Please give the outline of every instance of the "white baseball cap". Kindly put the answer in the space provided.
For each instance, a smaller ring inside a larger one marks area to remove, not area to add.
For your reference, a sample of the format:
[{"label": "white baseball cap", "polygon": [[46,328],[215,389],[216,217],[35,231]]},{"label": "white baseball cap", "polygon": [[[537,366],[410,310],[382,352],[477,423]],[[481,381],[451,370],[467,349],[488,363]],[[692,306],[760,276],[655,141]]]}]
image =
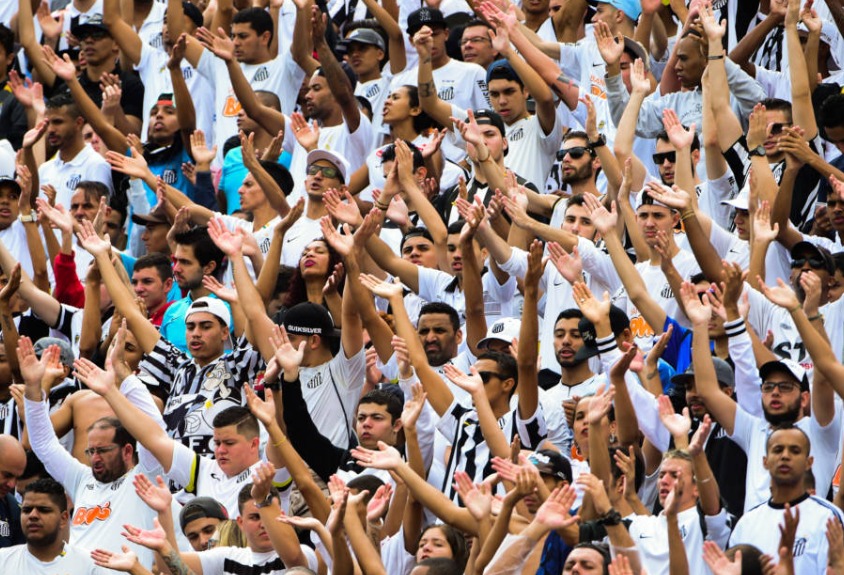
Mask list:
[{"label": "white baseball cap", "polygon": [[518,318],[506,317],[496,321],[488,328],[486,336],[478,342],[477,346],[482,349],[487,347],[492,340],[499,340],[511,345],[513,340],[519,337],[521,322]]}]

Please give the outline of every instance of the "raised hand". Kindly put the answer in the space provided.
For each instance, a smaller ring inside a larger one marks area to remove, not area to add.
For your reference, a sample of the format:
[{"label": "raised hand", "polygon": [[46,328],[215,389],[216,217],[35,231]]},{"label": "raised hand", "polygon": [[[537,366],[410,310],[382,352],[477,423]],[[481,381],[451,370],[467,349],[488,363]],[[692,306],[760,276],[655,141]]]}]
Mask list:
[{"label": "raised hand", "polygon": [[313,120],[309,125],[301,113],[295,112],[291,116],[291,124],[294,132],[294,136],[297,141],[305,150],[310,151],[316,148],[318,144],[320,131],[317,121]]},{"label": "raised hand", "polygon": [[793,289],[780,278],[777,278],[778,287],[769,287],[758,277],[758,285],[759,289],[768,300],[777,305],[789,311],[793,311],[800,307],[800,303]]},{"label": "raised hand", "polygon": [[342,223],[348,224],[354,227],[362,225],[363,217],[359,208],[351,194],[345,189],[341,192],[334,188],[330,188],[323,194],[323,203],[330,216]]},{"label": "raised hand", "polygon": [[723,20],[719,23],[714,15],[711,3],[705,1],[700,7],[700,20],[707,37],[710,44],[720,43],[726,32],[726,20]]},{"label": "raised hand", "polygon": [[755,211],[751,213],[752,229],[752,238],[754,242],[764,243],[769,244],[777,239],[779,231],[779,224],[775,223],[771,226],[771,206],[769,201],[763,200]]},{"label": "raised hand", "polygon": [[21,281],[21,263],[16,263],[12,270],[12,272],[9,276],[6,284],[0,291],[0,300],[4,305],[8,306],[13,295],[18,292]]},{"label": "raised hand", "polygon": [[138,474],[134,476],[133,483],[137,495],[147,506],[158,513],[166,512],[170,507],[172,500],[172,495],[167,484],[160,475],[156,476],[156,484],[153,484],[144,474]]},{"label": "raised hand", "polygon": [[641,59],[637,58],[630,69],[631,92],[640,96],[640,97],[648,95],[651,91],[651,84],[646,72],[645,66]]},{"label": "raised hand", "polygon": [[47,201],[42,198],[36,198],[36,205],[38,209],[39,215],[47,219],[52,226],[67,234],[73,234],[75,219],[67,210],[64,206],[58,204],[54,207],[50,205]]},{"label": "raised hand", "polygon": [[284,234],[297,222],[304,212],[304,207],[305,203],[304,198],[299,198],[299,200],[292,206],[290,210],[280,222],[276,226],[274,230],[275,234]]},{"label": "raised hand", "polygon": [[648,193],[653,199],[670,207],[681,211],[689,208],[692,204],[691,196],[689,192],[678,187],[676,185],[670,188],[654,181],[646,183],[646,189]]},{"label": "raised hand", "polygon": [[344,258],[350,255],[354,247],[354,241],[351,230],[348,224],[343,224],[343,234],[341,235],[332,224],[330,216],[323,216],[320,220],[320,226],[324,238],[333,249]]},{"label": "raised hand", "polygon": [[349,489],[343,485],[342,489],[336,495],[332,494],[332,508],[326,523],[326,527],[331,534],[335,535],[342,531],[344,522],[343,522],[349,498]]},{"label": "raised hand", "polygon": [[675,516],[680,512],[679,505],[680,501],[682,498],[684,488],[681,479],[682,472],[678,472],[677,478],[672,489],[665,499],[665,503],[664,512],[666,516]]},{"label": "raised hand", "polygon": [[328,277],[325,283],[322,291],[324,296],[339,293],[340,286],[342,285],[345,277],[345,269],[342,262],[336,263],[332,272]]},{"label": "raised hand", "polygon": [[528,262],[528,267],[525,275],[524,282],[526,286],[538,287],[540,279],[543,275],[545,266],[547,261],[543,259],[543,244],[538,240],[534,240],[529,247]]},{"label": "raised hand", "polygon": [[690,149],[694,140],[696,125],[693,123],[688,129],[683,126],[674,110],[670,108],[663,109],[663,123],[671,144],[678,150],[688,148]]},{"label": "raised hand", "polygon": [[609,412],[612,407],[615,391],[615,387],[611,385],[607,388],[603,387],[597,391],[589,403],[589,409],[587,415],[587,420],[590,425],[599,425],[603,419]]},{"label": "raised hand", "polygon": [[234,42],[225,32],[223,28],[218,28],[216,35],[204,27],[199,27],[196,32],[196,36],[203,46],[216,56],[226,62],[234,60]]},{"label": "raised hand", "polygon": [[584,198],[586,206],[590,211],[590,218],[593,224],[601,235],[605,237],[615,232],[618,220],[617,206],[615,201],[612,202],[609,210],[596,198],[589,194],[585,194]]},{"label": "raised hand", "polygon": [[705,414],[703,419],[697,430],[695,432],[689,444],[689,452],[693,457],[703,452],[704,447],[712,428],[712,421],[709,415]]},{"label": "raised hand", "polygon": [[32,386],[39,389],[39,398],[40,396],[40,385],[46,369],[46,351],[42,353],[42,358],[40,359],[36,356],[32,342],[30,338],[23,335],[19,337],[16,353],[18,360],[21,374],[27,387]]},{"label": "raised hand", "polygon": [[450,364],[446,364],[443,368],[443,372],[450,381],[473,396],[484,391],[484,383],[482,378],[477,369],[473,365],[470,369],[470,375],[466,374],[456,367]]},{"label": "raised hand", "polygon": [[367,521],[371,522],[375,522],[384,517],[390,503],[392,496],[392,488],[391,484],[387,483],[378,488],[373,496],[367,505]]},{"label": "raised hand", "polygon": [[[120,317],[119,326],[106,366],[110,365],[114,371],[116,384],[122,383],[128,376],[132,374],[132,370],[125,357],[125,349],[126,335],[128,331],[126,319]],[[113,318],[113,322],[119,318]]]},{"label": "raised hand", "polygon": [[378,443],[379,451],[370,450],[359,446],[352,449],[351,454],[358,462],[361,466],[370,468],[383,469],[385,470],[396,469],[402,465],[403,461],[400,453],[393,447],[387,445],[386,443],[379,441]]},{"label": "raised hand", "polygon": [[153,517],[153,529],[146,530],[127,524],[123,524],[124,532],[121,533],[128,541],[155,551],[159,551],[164,548],[167,542],[166,534],[159,522],[157,517]]},{"label": "raised hand", "polygon": [[401,419],[404,428],[414,427],[421,413],[425,406],[425,402],[427,398],[427,394],[421,384],[415,383],[412,387],[412,398],[405,401],[402,412]]},{"label": "raised hand", "polygon": [[121,110],[122,87],[116,85],[107,85],[102,88],[102,95],[103,93],[101,109],[103,113],[108,116],[112,116]]},{"label": "raised hand", "polygon": [[567,253],[557,242],[549,242],[547,245],[551,261],[554,265],[562,277],[571,284],[577,281],[583,281],[583,265],[576,245],[571,254]]},{"label": "raised hand", "polygon": [[306,341],[300,342],[298,348],[293,346],[284,327],[275,325],[273,328],[273,333],[269,339],[274,348],[274,356],[280,368],[287,374],[297,373],[303,359]]},{"label": "raised hand", "polygon": [[46,64],[53,70],[54,74],[67,83],[75,79],[77,74],[76,67],[71,60],[68,54],[64,54],[61,58],[48,46],[41,47],[43,57]]},{"label": "raised hand", "polygon": [[492,498],[491,487],[488,483],[484,483],[477,485],[472,482],[467,473],[458,470],[454,475],[455,482],[454,486],[464,504],[474,519],[480,521],[490,515],[491,511]]},{"label": "raised hand", "polygon": [[577,282],[572,287],[573,296],[584,317],[594,324],[598,323],[609,316],[611,304],[608,293],[605,292],[602,300],[598,300],[592,293],[586,284],[582,282]]},{"label": "raised hand", "polygon": [[747,148],[751,150],[763,145],[768,136],[768,128],[766,111],[766,107],[762,103],[757,103],[754,107],[748,119],[748,129],[746,137]]},{"label": "raised hand", "polygon": [[712,306],[700,300],[694,286],[688,282],[683,282],[681,289],[680,295],[683,302],[686,315],[693,324],[708,324],[712,316]]},{"label": "raised hand", "polygon": [[375,295],[383,298],[389,300],[403,297],[403,287],[398,278],[394,278],[393,283],[380,279],[370,274],[360,274],[360,282]]},{"label": "raised hand", "polygon": [[211,218],[208,223],[208,229],[209,235],[214,243],[226,256],[231,257],[242,253],[243,245],[243,241],[241,236],[230,231],[226,226],[224,221],[220,218]]},{"label": "raised hand", "polygon": [[624,38],[620,33],[614,37],[607,23],[600,21],[595,23],[594,30],[595,40],[599,51],[605,63],[609,66],[619,63],[624,51]]},{"label": "raised hand", "polygon": [[131,157],[112,151],[106,152],[106,159],[113,169],[130,177],[142,179],[152,176],[152,172],[150,171],[147,163],[142,154],[137,151],[134,147],[130,148]]},{"label": "raised hand", "polygon": [[138,562],[137,555],[126,546],[122,545],[122,553],[117,553],[101,549],[97,549],[91,552],[91,558],[98,566],[117,571],[130,572]]},{"label": "raised hand", "polygon": [[251,490],[251,496],[257,503],[264,502],[269,496],[271,491],[273,478],[275,474],[275,468],[272,463],[265,461],[255,467],[252,476],[253,482]]},{"label": "raised hand", "polygon": [[31,148],[45,135],[48,122],[46,118],[41,120],[32,128],[27,131],[24,135],[22,143],[22,148],[27,149]]},{"label": "raised hand", "polygon": [[207,145],[205,133],[201,130],[197,128],[190,136],[191,154],[196,163],[198,171],[208,170],[217,153],[217,147],[215,144],[210,150]]},{"label": "raised hand", "polygon": [[101,369],[95,364],[89,360],[84,358],[79,358],[74,361],[74,367],[77,378],[90,389],[99,395],[104,396],[111,390],[115,388],[116,382],[114,371],[110,369],[106,371]]},{"label": "raised hand", "polygon": [[227,287],[212,276],[204,275],[202,281],[202,286],[220,299],[230,304],[232,304],[236,302],[238,298],[236,290]]},{"label": "raised hand", "polygon": [[657,398],[660,420],[673,437],[678,438],[687,438],[691,428],[691,421],[688,408],[684,408],[682,414],[675,413],[670,400],[666,395],[661,395]]},{"label": "raised hand", "polygon": [[250,411],[265,427],[269,427],[275,420],[275,407],[273,395],[269,392],[265,393],[265,401],[259,397],[248,383],[243,385],[244,395],[246,399],[247,406]]},{"label": "raised hand", "polygon": [[722,549],[713,541],[704,541],[704,547],[703,558],[705,562],[709,567],[713,574],[718,575],[741,575],[742,571],[742,558],[741,551],[737,549],[734,558],[731,562]]},{"label": "raised hand", "polygon": [[431,28],[427,26],[423,26],[420,30],[415,33],[412,39],[412,42],[418,54],[420,61],[424,61],[430,58],[430,54],[433,43],[433,37]]},{"label": "raised hand", "polygon": [[570,510],[576,499],[576,493],[574,488],[568,484],[554,489],[548,498],[537,510],[535,520],[550,530],[565,528],[579,521],[580,517],[577,515],[571,517]]}]

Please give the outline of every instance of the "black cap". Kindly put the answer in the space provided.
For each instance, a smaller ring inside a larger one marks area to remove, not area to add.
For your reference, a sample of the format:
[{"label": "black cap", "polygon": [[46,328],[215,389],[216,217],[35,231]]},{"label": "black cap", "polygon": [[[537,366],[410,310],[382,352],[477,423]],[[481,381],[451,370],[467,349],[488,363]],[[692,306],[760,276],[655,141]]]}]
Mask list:
[{"label": "black cap", "polygon": [[[504,122],[501,116],[491,109],[478,109],[473,112],[476,121],[478,125],[482,125],[486,124],[495,126],[501,133],[502,137],[506,137],[506,130]],[[468,117],[466,121],[468,122]]]},{"label": "black cap", "polygon": [[229,519],[228,514],[224,506],[216,500],[210,497],[196,497],[188,502],[182,509],[179,516],[180,526],[183,532],[186,526],[194,520],[206,518],[215,518],[223,521]]},{"label": "black cap", "polygon": [[569,460],[556,451],[548,449],[543,449],[535,452],[528,456],[528,461],[533,464],[542,475],[548,475],[572,483],[572,469]]},{"label": "black cap", "polygon": [[[823,267],[827,270],[830,275],[834,275],[836,267],[834,260],[830,252],[824,248],[807,241],[799,241],[791,248],[790,253],[792,260],[796,260],[800,254],[808,254],[810,259],[820,259],[823,263]],[[820,266],[811,266],[815,268]]]},{"label": "black cap", "polygon": [[408,35],[412,36],[424,26],[432,28],[447,28],[447,23],[443,14],[440,10],[433,8],[423,7],[409,14],[407,21],[407,26],[406,30]]},{"label": "black cap", "polygon": [[[594,325],[587,318],[581,318],[578,326],[584,345],[575,353],[574,361],[582,361],[598,355],[599,351],[596,342],[597,337]],[[630,320],[625,312],[613,304],[610,308],[610,317],[611,329],[616,337],[630,327]]]},{"label": "black cap", "polygon": [[71,26],[71,32],[77,39],[81,39],[94,32],[107,32],[110,36],[110,32],[108,28],[104,23],[102,14],[94,14],[83,23],[78,23]]},{"label": "black cap", "polygon": [[184,15],[192,21],[197,27],[201,27],[203,24],[203,18],[202,13],[197,6],[192,3],[187,1],[183,1],[182,4]]},{"label": "black cap", "polygon": [[306,336],[317,335],[324,337],[329,337],[337,335],[334,323],[329,312],[321,305],[315,304],[311,302],[305,302],[296,305],[289,309],[284,317],[284,326],[287,332],[291,334],[302,335]]},{"label": "black cap", "polygon": [[0,179],[0,188],[5,187],[10,187],[19,195],[21,194],[22,190],[17,180],[11,177],[3,176]]}]

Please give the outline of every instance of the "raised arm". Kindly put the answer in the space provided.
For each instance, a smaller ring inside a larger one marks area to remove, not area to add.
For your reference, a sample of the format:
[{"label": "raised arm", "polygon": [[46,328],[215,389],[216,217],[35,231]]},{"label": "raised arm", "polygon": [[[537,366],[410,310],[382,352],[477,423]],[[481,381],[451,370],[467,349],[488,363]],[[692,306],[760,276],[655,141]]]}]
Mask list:
[{"label": "raised arm", "polygon": [[519,399],[519,417],[527,421],[535,415],[538,407],[538,386],[537,359],[539,344],[538,337],[539,329],[537,308],[539,296],[539,282],[544,270],[543,251],[543,246],[538,240],[534,240],[530,247],[527,272],[524,279],[524,305],[519,337],[517,360],[519,381],[518,385]]},{"label": "raised arm", "polygon": [[422,110],[441,125],[451,129],[452,124],[450,120],[452,113],[451,106],[439,98],[434,81],[432,64],[431,49],[433,43],[432,30],[424,25],[414,36],[412,40],[416,48],[419,59],[418,68],[418,94]]},{"label": "raised arm", "polygon": [[312,6],[312,34],[315,47],[319,57],[320,65],[324,74],[329,88],[342,111],[349,134],[356,132],[361,122],[361,115],[357,100],[354,95],[354,88],[334,55],[325,38],[327,15],[321,12],[318,6]]},{"label": "raised arm", "polygon": [[[247,137],[241,130],[240,134],[243,162],[245,167],[249,170],[265,195],[269,203],[281,217],[287,216],[291,208],[287,201],[285,193],[274,179],[261,164],[255,153],[254,146],[254,132]],[[280,131],[276,137],[279,138],[283,136],[283,131]],[[292,176],[289,183],[293,183]]]},{"label": "raised arm", "polygon": [[[362,0],[368,10],[387,34],[388,42],[390,70],[394,76],[404,70],[406,66],[406,57],[404,39],[404,35],[396,20],[398,10],[395,17],[387,9],[375,0]],[[395,0],[393,0],[393,6],[397,8],[395,4]],[[389,1],[384,3],[389,5]]]},{"label": "raised arm", "polygon": [[804,129],[804,136],[807,141],[813,141],[818,134],[818,129],[813,107],[806,60],[800,40],[797,26],[800,19],[801,4],[799,0],[789,0],[785,20],[785,31],[791,87],[791,96],[793,119],[793,124]]},{"label": "raised arm", "polygon": [[17,28],[18,40],[23,47],[28,58],[31,64],[37,73],[40,80],[46,87],[52,87],[55,83],[56,77],[51,68],[44,60],[42,54],[42,49],[36,34],[34,23],[34,17],[31,0],[19,0],[18,4],[17,21]]},{"label": "raised arm", "polygon": [[[118,45],[122,53],[128,59],[130,64],[135,65],[139,64],[143,46],[143,42],[140,37],[135,31],[121,16],[120,0],[103,0],[103,22],[108,29],[111,36]],[[181,4],[178,10],[181,16],[182,10]],[[172,16],[172,12],[168,12],[168,19]]]}]

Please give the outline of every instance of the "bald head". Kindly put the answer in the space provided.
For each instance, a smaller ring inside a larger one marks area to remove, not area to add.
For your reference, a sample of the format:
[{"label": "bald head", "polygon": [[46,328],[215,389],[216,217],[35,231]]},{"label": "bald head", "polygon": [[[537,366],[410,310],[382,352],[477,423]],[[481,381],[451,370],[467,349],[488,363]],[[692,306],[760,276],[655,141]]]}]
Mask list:
[{"label": "bald head", "polygon": [[7,435],[0,435],[0,498],[4,497],[14,489],[18,478],[22,475],[25,469],[27,461],[26,454],[18,440],[11,436]]}]

